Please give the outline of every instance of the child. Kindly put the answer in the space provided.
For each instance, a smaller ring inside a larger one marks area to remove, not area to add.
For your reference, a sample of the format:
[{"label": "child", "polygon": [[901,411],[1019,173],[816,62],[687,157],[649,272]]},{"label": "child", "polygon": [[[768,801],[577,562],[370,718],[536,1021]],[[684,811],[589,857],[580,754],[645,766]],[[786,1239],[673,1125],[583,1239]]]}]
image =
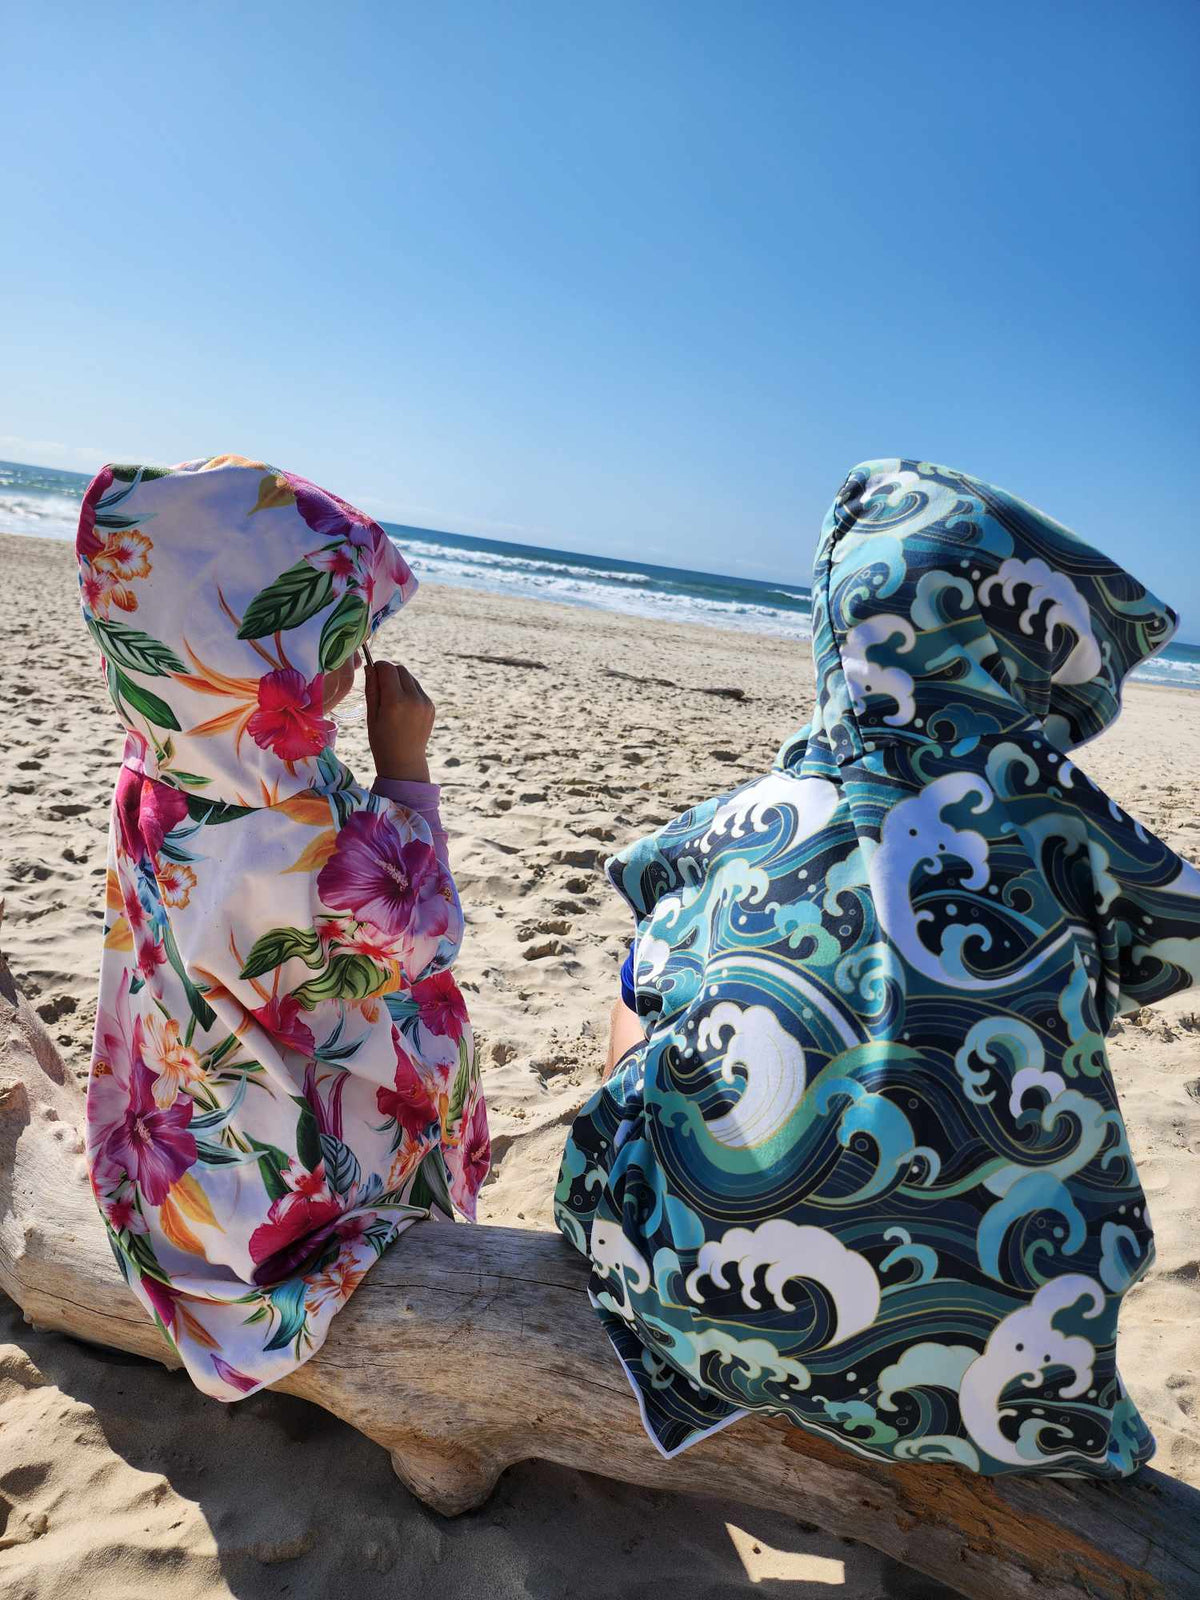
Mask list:
[{"label": "child", "polygon": [[230,455],[165,469],[107,466],[87,489],[77,542],[84,620],[102,654],[109,692],[128,734],[113,807],[99,1006],[87,1110],[87,1162],[119,1267],[202,1391],[233,1401],[283,1377],[319,1349],[332,1319],[378,1256],[416,1218],[472,1214],[489,1161],[486,1117],[467,1012],[449,971],[463,929],[425,754],[434,707],[406,669],[382,661],[367,670],[368,731],[379,777],[369,793],[335,755],[333,707],[351,686],[360,646],[417,588],[407,565],[381,529],[352,507],[299,478]]},{"label": "child", "polygon": [[818,701],[812,725],[783,746],[773,773],[699,807],[615,857],[608,872],[637,917],[635,1017],[620,1007],[615,1073],[581,1111],[566,1146],[555,1200],[559,1228],[592,1263],[591,1296],[662,1453],[672,1455],[749,1410],[780,1414],[869,1457],[959,1463],[980,1473],[1047,1472],[1123,1478],[1150,1457],[1154,1443],[1116,1371],[1119,1302],[1152,1262],[1152,1234],[1105,1054],[1104,1037],[1119,1012],[1158,1000],[1200,978],[1200,875],[1119,810],[1066,755],[1114,721],[1127,673],[1172,637],[1175,615],[1111,562],[1033,508],[972,478],[924,463],[886,460],[854,469],[827,517],[812,589]]}]

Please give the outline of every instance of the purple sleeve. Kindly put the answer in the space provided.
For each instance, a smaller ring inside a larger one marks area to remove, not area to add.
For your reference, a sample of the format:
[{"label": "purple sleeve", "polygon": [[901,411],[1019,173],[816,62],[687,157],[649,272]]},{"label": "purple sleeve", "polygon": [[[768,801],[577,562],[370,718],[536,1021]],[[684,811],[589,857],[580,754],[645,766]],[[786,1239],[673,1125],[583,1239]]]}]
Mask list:
[{"label": "purple sleeve", "polygon": [[421,816],[429,826],[436,856],[441,865],[449,871],[447,835],[441,824],[439,809],[440,787],[436,784],[410,780],[395,780],[376,777],[373,787],[373,792],[399,804]]}]

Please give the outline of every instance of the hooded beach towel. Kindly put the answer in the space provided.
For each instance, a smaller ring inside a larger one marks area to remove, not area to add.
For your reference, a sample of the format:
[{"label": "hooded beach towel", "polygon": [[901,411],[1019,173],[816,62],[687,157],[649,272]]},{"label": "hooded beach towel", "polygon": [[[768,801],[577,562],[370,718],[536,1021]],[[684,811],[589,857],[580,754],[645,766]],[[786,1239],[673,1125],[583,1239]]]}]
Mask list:
[{"label": "hooded beach towel", "polygon": [[853,470],[828,514],[816,563],[812,605],[818,697],[813,724],[783,746],[774,772],[693,810],[615,857],[608,872],[638,918],[635,977],[647,1037],[580,1113],[568,1141],[555,1198],[558,1226],[592,1263],[591,1294],[660,1449],[670,1455],[749,1409],[775,1413],[882,1460],[956,1462],[987,1475],[1018,1471],[1127,1476],[1150,1456],[1154,1443],[1116,1369],[1120,1300],[1151,1264],[1152,1234],[1104,1048],[1117,1013],[1156,1001],[1200,977],[1200,875],[1102,793],[1067,754],[1115,719],[1125,676],[1171,638],[1177,619],[1136,580],[1039,511],[968,476],[916,461],[883,460]]},{"label": "hooded beach towel", "polygon": [[110,465],[93,480],[84,499],[77,545],[84,621],[101,653],[108,689],[127,736],[113,804],[98,1015],[87,1106],[87,1153],[92,1182],[121,1271],[204,1392],[231,1401],[279,1379],[319,1349],[332,1317],[385,1248],[414,1218],[471,1216],[488,1164],[487,1125],[468,1016],[449,969],[462,935],[461,907],[422,816],[361,788],[333,751],[337,725],[323,711],[323,675],[337,668],[417,587],[406,563],[381,528],[346,503],[295,476],[227,455],[168,469]]}]

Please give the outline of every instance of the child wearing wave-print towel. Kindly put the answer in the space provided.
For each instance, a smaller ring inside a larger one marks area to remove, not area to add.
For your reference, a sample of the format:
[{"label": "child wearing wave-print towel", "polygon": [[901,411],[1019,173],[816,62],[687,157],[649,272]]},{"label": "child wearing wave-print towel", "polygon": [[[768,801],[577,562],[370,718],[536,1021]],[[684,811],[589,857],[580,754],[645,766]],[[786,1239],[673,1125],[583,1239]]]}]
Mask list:
[{"label": "child wearing wave-print towel", "polygon": [[99,1006],[86,1117],[91,1180],[121,1271],[204,1392],[233,1401],[283,1377],[321,1347],[331,1320],[384,1249],[415,1219],[472,1215],[490,1161],[486,1117],[468,1014],[450,971],[463,922],[425,756],[433,705],[407,669],[381,660],[366,669],[368,730],[379,777],[367,792],[336,757],[334,708],[349,691],[369,635],[413,596],[417,581],[383,530],[351,506],[298,477],[227,455],[167,469],[107,466],[87,489],[77,542],[84,621],[102,653],[108,689],[128,734],[113,807]]},{"label": "child wearing wave-print towel", "polygon": [[1117,1316],[1123,1295],[1151,1266],[1153,1237],[1103,1044],[1118,1013],[1156,1001],[1200,979],[1200,874],[1113,804],[1068,756],[1116,719],[1124,678],[1173,636],[1176,616],[1115,564],[1032,507],[970,477],[922,462],[889,459],[854,469],[827,516],[812,586],[818,704],[812,724],[784,745],[772,773],[698,807],[614,857],[607,870],[637,918],[632,1011],[615,1010],[612,1076],[581,1111],[568,1140],[555,1197],[558,1226],[592,1264],[591,1295],[660,1450],[672,1455],[751,1409],[779,1413],[858,1452],[892,1461],[954,1461],[976,1471],[1127,1476],[1151,1455],[1154,1443],[1116,1369]]}]

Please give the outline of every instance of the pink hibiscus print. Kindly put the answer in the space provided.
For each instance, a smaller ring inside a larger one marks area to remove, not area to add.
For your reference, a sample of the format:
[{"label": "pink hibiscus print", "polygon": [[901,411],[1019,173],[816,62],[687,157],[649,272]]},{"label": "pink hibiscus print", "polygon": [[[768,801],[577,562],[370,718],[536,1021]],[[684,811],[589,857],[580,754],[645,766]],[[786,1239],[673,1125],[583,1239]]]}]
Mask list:
[{"label": "pink hibiscus print", "polygon": [[257,1284],[271,1283],[286,1277],[313,1254],[317,1248],[334,1230],[334,1225],[341,1213],[341,1206],[328,1189],[323,1161],[310,1171],[293,1160],[281,1174],[290,1192],[271,1203],[268,1220],[253,1231],[249,1241],[249,1252],[256,1265],[252,1280]]},{"label": "pink hibiscus print", "polygon": [[294,475],[283,474],[293,492],[297,508],[304,522],[317,533],[328,539],[338,538],[350,540],[355,545],[369,548],[373,543],[372,532],[378,528],[374,521],[336,495]]},{"label": "pink hibiscus print", "polygon": [[137,1209],[131,1196],[126,1195],[115,1199],[102,1201],[102,1205],[110,1225],[117,1232],[127,1231],[131,1233],[144,1234],[148,1231],[148,1226]]},{"label": "pink hibiscus print", "polygon": [[314,1253],[317,1248],[332,1232],[340,1211],[339,1202],[333,1199],[311,1199],[298,1191],[271,1202],[267,1221],[252,1232],[248,1250],[256,1265],[252,1281],[259,1285],[276,1282],[288,1276]]},{"label": "pink hibiscus print", "polygon": [[318,895],[328,907],[352,912],[357,919],[371,923],[393,939],[402,934],[444,933],[449,921],[449,906],[439,892],[441,875],[432,847],[420,840],[403,841],[394,824],[384,814],[361,811],[351,816],[338,834],[336,849],[317,877]]},{"label": "pink hibiscus print", "polygon": [[363,574],[358,550],[348,542],[343,542],[329,548],[310,553],[305,558],[309,565],[329,573],[333,581],[334,594],[341,594],[348,585],[358,586],[362,582]]},{"label": "pink hibiscus print", "polygon": [[377,1105],[381,1114],[397,1122],[411,1138],[417,1138],[424,1134],[438,1117],[438,1111],[426,1083],[415,1064],[402,1047],[398,1030],[393,1026],[392,1039],[397,1061],[393,1089],[379,1087],[376,1092]]},{"label": "pink hibiscus print", "polygon": [[337,726],[323,716],[323,677],[319,674],[310,681],[296,668],[283,668],[264,675],[258,682],[258,709],[248,718],[247,730],[259,748],[269,749],[288,764],[315,757],[333,741]]},{"label": "pink hibiscus print", "polygon": [[130,890],[122,883],[122,897],[126,917],[134,943],[138,970],[147,981],[152,979],[157,968],[166,962],[165,946],[159,938],[147,908],[137,893]]},{"label": "pink hibiscus print", "polygon": [[414,984],[411,991],[412,997],[419,1007],[421,1023],[433,1034],[459,1042],[469,1021],[467,1007],[450,971],[441,971]]},{"label": "pink hibiscus print", "polygon": [[408,564],[398,548],[388,536],[380,529],[380,536],[376,541],[372,566],[372,577],[373,587],[381,582],[392,585],[405,599],[415,590],[416,582]]},{"label": "pink hibiscus print", "polygon": [[79,518],[76,548],[78,558],[91,561],[104,547],[95,530],[97,503],[112,485],[113,477],[111,467],[106,466],[93,478],[86,491]]},{"label": "pink hibiscus print", "polygon": [[474,1217],[476,1197],[490,1169],[490,1140],[485,1103],[481,1097],[476,1099],[470,1114],[463,1126],[459,1148],[451,1154],[451,1163],[454,1169],[451,1190],[452,1198],[466,1216]]},{"label": "pink hibiscus print", "polygon": [[175,1182],[195,1163],[197,1156],[195,1137],[187,1130],[193,1114],[193,1101],[181,1094],[169,1108],[159,1107],[153,1095],[154,1079],[141,1057],[140,1020],[136,1031],[137,1049],[123,1094],[117,1088],[118,1116],[109,1124],[103,1144],[104,1156],[114,1167],[126,1173],[150,1205],[161,1206]]},{"label": "pink hibiscus print", "polygon": [[127,1107],[134,1052],[141,1049],[142,1019],[133,1020],[128,992],[122,987],[117,996],[115,1012],[100,1006],[97,1017],[92,1068],[87,1097],[87,1128],[89,1163],[93,1190],[102,1206],[108,1207],[103,1195],[121,1185],[125,1176],[104,1154],[109,1131],[124,1114]]},{"label": "pink hibiscus print", "polygon": [[251,1014],[273,1038],[286,1047],[311,1055],[315,1047],[314,1034],[300,1018],[301,1006],[293,995],[273,996],[266,1004],[252,1010]]},{"label": "pink hibiscus print", "polygon": [[136,862],[146,855],[156,855],[162,847],[166,835],[188,816],[186,798],[180,791],[168,785],[148,779],[123,764],[118,776],[115,800],[118,824],[126,854]]}]

